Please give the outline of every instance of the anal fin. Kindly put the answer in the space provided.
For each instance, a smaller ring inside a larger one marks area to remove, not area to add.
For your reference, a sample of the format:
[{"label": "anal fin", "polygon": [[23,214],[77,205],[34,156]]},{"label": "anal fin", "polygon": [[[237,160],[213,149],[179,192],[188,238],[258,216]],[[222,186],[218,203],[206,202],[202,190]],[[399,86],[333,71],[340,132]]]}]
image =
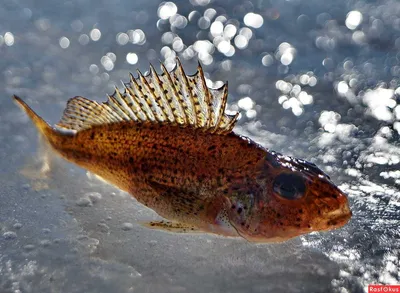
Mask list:
[{"label": "anal fin", "polygon": [[204,231],[202,231],[196,227],[192,225],[182,223],[178,222],[174,222],[162,220],[163,221],[154,221],[142,223],[142,225],[146,227],[151,229],[158,230],[175,233],[204,233]]}]

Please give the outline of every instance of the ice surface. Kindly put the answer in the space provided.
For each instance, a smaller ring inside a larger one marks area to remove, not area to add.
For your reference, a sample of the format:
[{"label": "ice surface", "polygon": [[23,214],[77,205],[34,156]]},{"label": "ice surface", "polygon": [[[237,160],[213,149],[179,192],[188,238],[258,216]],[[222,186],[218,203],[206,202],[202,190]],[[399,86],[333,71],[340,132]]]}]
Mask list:
[{"label": "ice surface", "polygon": [[[43,1],[39,3],[27,0],[22,4],[4,0],[0,5],[0,41],[2,82],[0,106],[0,292],[326,292],[365,292],[370,283],[396,284],[400,282],[400,208],[399,185],[400,147],[399,143],[400,119],[399,92],[400,4],[395,1],[381,1],[380,6],[362,1],[176,1],[172,4],[153,1]],[[36,131],[27,118],[12,102],[11,94],[19,95],[52,124],[58,120],[68,98],[78,95],[100,100],[138,67],[145,72],[149,62],[156,64],[160,58],[172,69],[175,55],[180,55],[188,73],[194,72],[198,57],[203,62],[208,84],[214,85],[228,79],[230,87],[229,110],[245,109],[236,131],[270,148],[315,162],[349,195],[353,214],[351,222],[345,228],[325,233],[315,233],[280,244],[257,245],[241,240],[203,234],[185,235],[166,233],[147,229],[139,223],[159,218],[154,212],[137,203],[135,199],[73,165],[56,159],[45,177],[39,171]],[[215,22],[231,28],[210,32],[210,26]],[[251,23],[255,13],[259,28],[245,26],[244,17]],[[135,53],[137,65],[128,64],[126,56]],[[360,16],[355,23],[348,27],[349,17]],[[237,102],[246,100],[246,107]]]}]

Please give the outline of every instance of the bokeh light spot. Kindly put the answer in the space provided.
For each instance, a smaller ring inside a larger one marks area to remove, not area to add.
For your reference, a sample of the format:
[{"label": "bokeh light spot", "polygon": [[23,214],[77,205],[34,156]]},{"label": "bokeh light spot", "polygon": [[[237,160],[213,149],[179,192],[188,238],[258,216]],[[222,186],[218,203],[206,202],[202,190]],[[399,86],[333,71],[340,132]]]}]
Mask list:
[{"label": "bokeh light spot", "polygon": [[261,15],[253,13],[247,13],[244,17],[244,21],[245,25],[246,25],[250,27],[256,28],[260,28],[263,24],[263,18]]},{"label": "bokeh light spot", "polygon": [[248,45],[248,40],[245,36],[241,35],[237,35],[234,40],[235,46],[239,49],[245,49]]},{"label": "bokeh light spot", "polygon": [[68,48],[70,44],[70,40],[66,37],[61,37],[59,41],[59,43],[60,47],[64,49]]},{"label": "bokeh light spot", "polygon": [[13,45],[15,40],[14,39],[14,35],[10,32],[6,32],[4,35],[4,42],[7,46],[11,46]]},{"label": "bokeh light spot", "polygon": [[138,57],[136,53],[131,52],[127,54],[126,57],[126,61],[130,64],[136,64],[138,61]]},{"label": "bokeh light spot", "polygon": [[362,14],[359,11],[355,10],[350,12],[347,15],[345,23],[348,28],[352,30],[356,29],[360,24],[362,22],[363,18]]},{"label": "bokeh light spot", "polygon": [[125,45],[129,42],[129,38],[128,34],[124,33],[118,33],[116,37],[116,40],[119,45]]},{"label": "bokeh light spot", "polygon": [[177,6],[172,2],[165,2],[160,5],[158,9],[158,16],[162,19],[167,19],[176,14],[177,12]]},{"label": "bokeh light spot", "polygon": [[96,29],[92,29],[90,33],[90,38],[94,41],[98,41],[101,37],[101,31],[99,29],[95,28]]}]

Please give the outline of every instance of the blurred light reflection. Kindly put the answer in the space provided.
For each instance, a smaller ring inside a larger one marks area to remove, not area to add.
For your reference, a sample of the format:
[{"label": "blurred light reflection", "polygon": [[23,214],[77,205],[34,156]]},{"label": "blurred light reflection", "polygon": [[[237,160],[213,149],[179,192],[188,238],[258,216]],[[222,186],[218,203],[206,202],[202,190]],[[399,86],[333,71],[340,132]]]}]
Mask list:
[{"label": "blurred light reflection", "polygon": [[98,41],[101,37],[101,31],[99,29],[95,28],[96,29],[92,29],[90,33],[90,38],[94,41]]},{"label": "blurred light reflection", "polygon": [[4,42],[7,46],[11,46],[14,45],[14,35],[10,32],[6,32],[4,35]]},{"label": "blurred light reflection", "polygon": [[362,14],[358,11],[355,10],[348,13],[347,16],[345,23],[348,28],[352,30],[356,29],[361,23],[363,19],[363,18]]},{"label": "blurred light reflection", "polygon": [[69,47],[70,43],[69,39],[66,37],[61,37],[59,41],[59,44],[61,48],[65,49]]},{"label": "blurred light reflection", "polygon": [[128,53],[126,56],[126,61],[130,64],[136,64],[138,62],[138,58],[137,54],[130,52],[132,53]]},{"label": "blurred light reflection", "polygon": [[161,4],[159,8],[158,9],[158,16],[162,19],[167,19],[176,14],[177,12],[177,6],[172,2],[164,2],[166,3]]},{"label": "blurred light reflection", "polygon": [[245,25],[255,28],[260,28],[263,24],[263,18],[260,14],[252,13],[248,13],[244,16],[244,20]]}]

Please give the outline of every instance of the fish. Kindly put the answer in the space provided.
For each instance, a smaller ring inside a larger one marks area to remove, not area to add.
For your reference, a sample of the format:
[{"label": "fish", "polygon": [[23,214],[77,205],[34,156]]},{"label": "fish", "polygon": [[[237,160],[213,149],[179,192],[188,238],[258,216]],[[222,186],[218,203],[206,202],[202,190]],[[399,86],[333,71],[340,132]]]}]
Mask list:
[{"label": "fish", "polygon": [[208,233],[231,237],[243,238],[251,242],[263,243],[280,242],[315,231],[326,231],[342,227],[349,221],[352,215],[347,196],[331,181],[330,177],[313,163],[278,153],[263,147],[250,139],[235,133],[233,129],[240,113],[227,114],[228,84],[216,89],[207,86],[202,67],[199,63],[195,74],[187,76],[179,59],[177,59],[175,68],[170,71],[161,63],[162,73],[158,73],[151,64],[149,74],[143,75],[139,70],[136,78],[130,73],[130,81],[125,83],[122,91],[116,87],[114,93],[101,103],[78,96],[68,101],[61,120],[53,126],[49,125],[20,98],[14,95],[15,102],[24,110],[45,140],[57,154],[66,160],[99,176],[111,184],[130,194],[142,204],[153,210],[165,220],[143,223],[147,228],[176,233]]}]

